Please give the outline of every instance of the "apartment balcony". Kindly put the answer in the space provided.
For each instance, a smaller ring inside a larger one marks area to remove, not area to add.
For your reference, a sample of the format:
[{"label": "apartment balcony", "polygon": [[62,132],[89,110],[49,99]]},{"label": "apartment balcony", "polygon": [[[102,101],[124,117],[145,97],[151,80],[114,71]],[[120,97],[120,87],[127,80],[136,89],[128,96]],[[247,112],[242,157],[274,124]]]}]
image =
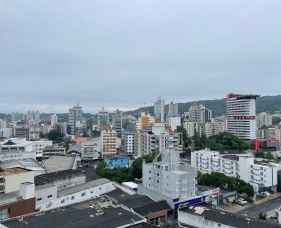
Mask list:
[{"label": "apartment balcony", "polygon": [[199,183],[195,180],[193,181],[191,181],[190,184],[195,184],[195,185]]}]

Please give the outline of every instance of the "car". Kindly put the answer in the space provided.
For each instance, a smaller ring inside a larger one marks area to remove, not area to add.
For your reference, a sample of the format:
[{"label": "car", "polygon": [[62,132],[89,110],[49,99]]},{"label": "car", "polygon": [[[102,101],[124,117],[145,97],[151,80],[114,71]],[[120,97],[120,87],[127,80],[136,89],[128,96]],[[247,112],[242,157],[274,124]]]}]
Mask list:
[{"label": "car", "polygon": [[246,205],[248,202],[241,198],[237,199],[235,202],[238,204],[242,205]]}]

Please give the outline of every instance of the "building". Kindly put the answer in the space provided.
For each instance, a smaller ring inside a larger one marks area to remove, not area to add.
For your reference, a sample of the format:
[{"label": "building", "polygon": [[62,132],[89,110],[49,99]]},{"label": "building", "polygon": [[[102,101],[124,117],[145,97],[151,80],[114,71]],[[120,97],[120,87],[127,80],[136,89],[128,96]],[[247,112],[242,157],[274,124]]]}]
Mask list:
[{"label": "building", "polygon": [[0,146],[0,161],[3,162],[8,161],[21,160],[32,159],[36,159],[36,153],[33,151],[24,151],[6,152],[1,152],[1,143]]},{"label": "building", "polygon": [[168,121],[168,125],[171,126],[171,130],[174,131],[176,130],[178,126],[181,126],[181,117],[178,115],[170,115],[167,117]]},{"label": "building", "polygon": [[53,126],[58,123],[58,119],[56,114],[55,114],[51,116],[51,127],[55,127]]},{"label": "building", "polygon": [[256,139],[256,99],[260,95],[249,95],[231,94],[227,94],[227,100],[226,104],[227,108],[227,131],[245,140],[252,140]]},{"label": "building", "polygon": [[165,102],[163,98],[162,100],[160,96],[154,103],[154,116],[157,121],[157,119],[160,120],[163,124],[165,117]]},{"label": "building", "polygon": [[162,161],[157,161],[158,156],[154,159],[153,163],[146,164],[144,159],[143,164],[143,183],[138,185],[138,194],[142,195],[146,195],[150,197],[156,201],[166,200],[169,205],[173,208],[176,208],[179,203],[191,199],[196,198],[196,186],[197,182],[195,177],[197,177],[197,173],[193,167],[181,164],[179,155],[178,151],[173,148],[171,145],[170,148],[160,152],[161,158],[162,156]]},{"label": "building", "polygon": [[183,128],[185,128],[187,133],[188,137],[193,137],[195,132],[195,123],[193,121],[187,120],[189,121],[185,121],[183,124]]},{"label": "building", "polygon": [[12,122],[15,123],[20,121],[23,120],[23,114],[21,113],[15,112],[17,113],[12,113]]},{"label": "building", "polygon": [[117,134],[120,133],[121,133],[122,129],[122,113],[118,108],[114,113],[114,128]]},{"label": "building", "polygon": [[130,155],[137,156],[138,152],[138,133],[136,132],[131,132],[123,131],[121,137],[121,149],[125,154]]},{"label": "building", "polygon": [[106,160],[107,166],[110,170],[111,169],[119,167],[129,167],[129,158],[127,157],[123,157],[116,155],[117,156],[107,157]]},{"label": "building", "polygon": [[36,153],[36,158],[38,158],[38,160],[42,160],[43,154],[43,149],[48,146],[52,146],[52,141],[47,141],[47,140],[45,141],[33,141],[33,151],[37,152]]},{"label": "building", "polygon": [[77,156],[75,155],[61,155],[59,156],[52,156],[46,160],[44,161],[44,165],[47,172],[47,173],[51,173],[61,171],[68,170],[70,169],[75,170],[77,167]]},{"label": "building", "polygon": [[209,122],[205,123],[205,134],[207,138],[208,136],[208,138],[214,135],[217,135],[219,133],[218,130],[218,124],[215,122]]},{"label": "building", "polygon": [[82,170],[74,170],[71,169],[67,170],[61,171],[40,175],[35,177],[34,181],[35,185],[36,186],[49,184],[56,185],[58,190],[66,189],[67,188],[82,184],[86,182],[86,175],[84,171]]},{"label": "building", "polygon": [[0,119],[0,129],[7,128],[7,123],[6,119]]},{"label": "building", "polygon": [[34,183],[34,172],[31,170],[26,169],[22,168],[9,168],[0,171],[0,194],[7,193],[15,192],[20,190],[20,184],[26,182]]},{"label": "building", "polygon": [[69,108],[69,122],[70,130],[69,134],[71,135],[75,135],[76,131],[81,131],[84,126],[83,125],[83,120],[82,113],[83,113],[81,105],[80,107],[78,102],[77,105],[72,108]]},{"label": "building", "polygon": [[155,122],[155,118],[149,114],[146,115],[145,112],[142,112],[141,114],[141,118],[140,116],[135,124],[136,128],[137,131],[143,129],[144,129],[145,126],[151,123]]},{"label": "building", "polygon": [[34,143],[30,141],[26,141],[26,139],[24,138],[8,138],[10,139],[6,139],[2,142],[0,142],[0,143],[2,147],[2,152],[22,152],[33,151],[33,145]]},{"label": "building", "polygon": [[259,114],[257,114],[256,119],[256,127],[258,128],[262,128],[260,127],[265,126],[267,127],[272,125],[272,115],[268,113],[264,112],[263,112]]},{"label": "building", "polygon": [[[52,145],[54,146],[47,146],[42,150],[43,152],[42,160],[43,158],[43,160],[48,158],[53,155],[64,155],[65,153],[65,147],[56,146]],[[37,159],[41,159],[41,157],[37,157]]]},{"label": "building", "polygon": [[0,137],[7,138],[11,137],[10,136],[10,129],[8,128],[4,128],[0,129]]},{"label": "building", "polygon": [[[18,191],[0,195],[0,214],[1,212],[0,220],[9,220],[11,217],[12,221],[14,217],[18,217],[27,214],[34,213],[35,211],[35,204],[36,198],[35,200],[34,189],[32,192],[32,188],[34,188],[34,184],[26,182],[24,183],[19,184]],[[1,224],[0,228],[1,227],[6,227]]]},{"label": "building", "polygon": [[224,211],[218,210],[210,206],[209,204],[204,203],[194,206],[187,206],[183,207],[178,210],[178,222],[180,225],[180,227],[195,227],[206,228],[213,227],[230,228],[234,227],[261,228],[266,228],[271,227],[276,228],[281,226],[278,224],[254,218],[251,218],[247,216],[231,213]]},{"label": "building", "polygon": [[149,113],[149,109],[145,107],[141,107],[143,108],[139,108],[138,111],[138,117],[141,117],[142,116],[142,112],[146,113],[143,115],[148,115]]},{"label": "building", "polygon": [[108,125],[104,125],[102,130],[101,133],[101,149],[102,157],[111,156],[116,155],[116,138],[117,134],[115,130],[114,129],[110,129]]},{"label": "building", "polygon": [[253,156],[245,152],[239,151],[212,151],[207,148],[202,150],[193,152],[191,154],[191,166],[203,173],[219,172],[231,177],[238,177],[243,180],[253,185],[255,192],[258,192],[259,189],[264,190],[268,189],[276,191],[277,181],[277,172],[280,168],[279,164],[264,163],[255,161]]},{"label": "building", "polygon": [[99,136],[98,138],[94,138],[82,144],[82,160],[85,161],[92,161],[97,160],[100,156],[101,158],[101,139]]},{"label": "building", "polygon": [[169,115],[178,115],[178,104],[174,104],[172,100],[172,102],[170,104],[166,105],[166,114]]},{"label": "building", "polygon": [[198,106],[195,102],[189,109],[189,119],[194,122],[203,123],[210,122],[212,118],[212,112],[209,108],[208,110],[204,105],[200,105]]},{"label": "building", "polygon": [[181,153],[185,153],[183,150],[183,136],[182,132],[173,132],[169,134],[172,135],[177,135],[178,141],[177,145],[178,149],[178,151],[180,154],[181,156]]},{"label": "building", "polygon": [[205,123],[203,123],[195,122],[195,130],[196,134],[200,137],[201,137],[203,133],[204,135],[206,131],[205,126],[206,128]]},{"label": "building", "polygon": [[98,130],[100,131],[102,130],[104,125],[109,125],[109,113],[107,110],[106,112],[103,106],[102,111],[99,111],[98,114]]},{"label": "building", "polygon": [[29,128],[21,127],[16,127],[15,130],[15,137],[18,138],[26,138],[26,141],[30,141],[30,132]]}]

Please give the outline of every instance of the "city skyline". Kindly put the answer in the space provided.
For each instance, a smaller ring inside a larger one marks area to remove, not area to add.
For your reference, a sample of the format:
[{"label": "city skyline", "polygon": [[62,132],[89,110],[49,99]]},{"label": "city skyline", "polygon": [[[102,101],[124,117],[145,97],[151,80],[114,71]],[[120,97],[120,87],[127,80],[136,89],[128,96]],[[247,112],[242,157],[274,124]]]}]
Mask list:
[{"label": "city skyline", "polygon": [[0,112],[26,111],[34,108],[43,113],[64,113],[79,101],[86,112],[97,113],[102,106],[111,111],[117,108],[121,110],[142,107],[144,102],[151,106],[159,95],[168,101],[179,102],[223,98],[229,93],[272,95],[280,94],[278,86],[281,81],[279,74],[281,67],[278,61],[281,57],[280,34],[280,26],[281,16],[278,10],[281,6],[280,1],[227,1],[200,1],[168,1],[126,1],[122,4],[115,0],[101,1],[84,1],[80,2],[58,1],[24,1],[1,1],[0,38],[0,77],[6,84],[0,88]]}]

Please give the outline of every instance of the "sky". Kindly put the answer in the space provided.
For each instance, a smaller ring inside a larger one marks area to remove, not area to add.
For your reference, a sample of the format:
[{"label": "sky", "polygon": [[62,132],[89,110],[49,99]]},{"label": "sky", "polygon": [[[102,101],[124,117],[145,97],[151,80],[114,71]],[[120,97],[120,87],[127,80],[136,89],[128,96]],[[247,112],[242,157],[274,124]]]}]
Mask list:
[{"label": "sky", "polygon": [[38,110],[42,113],[67,113],[69,108],[79,103],[83,108],[83,112],[96,113],[103,107],[107,110],[112,111],[117,108],[124,110],[131,110],[144,106],[152,105],[159,95],[168,103],[173,101],[174,103],[225,98],[228,93],[271,95],[279,95],[281,82],[281,0],[275,0],[195,0],[39,0],[0,0],[0,113],[23,112],[30,110]]}]

